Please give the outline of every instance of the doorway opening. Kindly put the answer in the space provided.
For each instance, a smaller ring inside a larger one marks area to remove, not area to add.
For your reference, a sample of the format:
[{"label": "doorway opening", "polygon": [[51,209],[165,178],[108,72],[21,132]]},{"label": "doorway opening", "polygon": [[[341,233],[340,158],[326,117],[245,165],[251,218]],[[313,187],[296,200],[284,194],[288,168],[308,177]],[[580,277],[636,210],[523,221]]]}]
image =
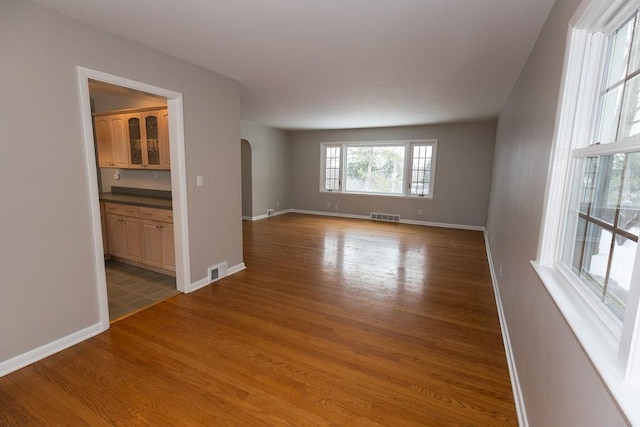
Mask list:
[{"label": "doorway opening", "polygon": [[[107,287],[107,267],[104,260],[105,253],[118,255],[114,259],[122,261],[133,261],[122,253],[128,253],[134,261],[126,264],[153,273],[166,273],[168,265],[172,265],[175,271],[174,291],[189,292],[190,286],[186,192],[186,178],[182,102],[182,94],[139,82],[89,69],[77,67],[91,206],[91,215],[94,238],[97,292],[99,305],[101,327],[105,330],[109,327],[109,293]],[[120,203],[122,199],[107,201],[112,204],[108,207],[103,197],[105,193],[113,193],[116,187],[130,196],[143,197],[169,194],[168,201],[171,210],[169,214],[165,206],[155,206]],[[103,157],[94,142],[100,134],[110,131],[123,133],[128,138],[124,151],[113,148],[113,158]],[[123,100],[134,103],[133,111],[128,115],[129,105],[114,110],[124,122],[96,128],[94,140],[94,111],[108,109],[122,104]],[[163,157],[157,150],[162,138],[154,133],[161,132],[162,125],[166,125],[166,142],[165,153],[170,159],[170,168],[159,166],[156,159]],[[155,236],[156,240],[149,244],[147,253],[140,253],[140,260],[146,257],[140,265],[136,265],[136,249],[141,248],[139,240],[149,239]],[[150,176],[151,188],[141,188],[154,194],[131,194],[132,190],[141,190],[135,186]],[[103,227],[103,219],[120,224],[113,227],[114,235],[124,238],[115,240],[102,232],[110,229],[108,225]],[[156,106],[140,106],[145,100],[162,101],[166,107],[164,115]],[[152,265],[159,252],[162,260],[170,260],[164,265]],[[103,94],[97,103],[95,97],[101,91],[115,91]],[[132,230],[139,230],[139,234],[133,233],[131,240],[126,240]],[[170,237],[174,248],[163,244]],[[116,248],[104,249],[113,243]],[[146,172],[144,176],[134,172]]]},{"label": "doorway opening", "polygon": [[110,322],[116,321],[176,294],[175,257],[171,201],[171,166],[170,161],[167,98],[90,79],[89,90],[95,137],[98,183]]}]

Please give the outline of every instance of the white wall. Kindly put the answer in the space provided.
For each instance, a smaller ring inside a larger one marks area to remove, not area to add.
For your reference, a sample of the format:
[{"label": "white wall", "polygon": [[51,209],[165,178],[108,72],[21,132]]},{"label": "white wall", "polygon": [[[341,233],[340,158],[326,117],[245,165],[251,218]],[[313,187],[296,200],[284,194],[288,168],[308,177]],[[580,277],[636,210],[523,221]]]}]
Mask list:
[{"label": "white wall", "polygon": [[[486,225],[495,136],[496,121],[491,120],[481,122],[418,126],[360,129],[312,131],[291,131],[292,156],[293,207],[297,209],[368,216],[372,212],[399,214],[402,219],[481,227]],[[434,195],[433,200],[351,195],[323,193],[319,192],[321,142],[330,142],[410,140],[414,139],[438,139],[437,160]],[[424,213],[418,214],[420,208]]]},{"label": "white wall", "polygon": [[[207,267],[225,261],[232,267],[242,263],[240,164],[240,104],[238,83],[228,78],[161,53],[23,0],[1,0],[0,5],[0,76],[5,101],[0,105],[0,127],[4,141],[0,145],[0,221],[3,225],[0,246],[1,295],[0,300],[0,363],[98,323],[99,317],[88,179],[85,158],[76,66],[81,66],[142,82],[183,94],[189,232],[190,270],[192,282],[206,277]],[[196,187],[196,174],[204,177],[204,187]]]},{"label": "white wall", "polygon": [[252,210],[250,216],[257,216],[266,215],[268,208],[276,211],[285,210],[291,208],[291,148],[288,131],[273,128],[248,122],[241,121],[241,138],[248,141],[251,147]]},{"label": "white wall", "polygon": [[626,423],[565,321],[528,262],[536,257],[548,166],[555,123],[568,23],[581,0],[557,0],[528,60],[499,118],[489,210],[488,233],[493,242],[490,246],[496,272],[502,267],[502,276],[497,279],[530,426],[620,426]]}]

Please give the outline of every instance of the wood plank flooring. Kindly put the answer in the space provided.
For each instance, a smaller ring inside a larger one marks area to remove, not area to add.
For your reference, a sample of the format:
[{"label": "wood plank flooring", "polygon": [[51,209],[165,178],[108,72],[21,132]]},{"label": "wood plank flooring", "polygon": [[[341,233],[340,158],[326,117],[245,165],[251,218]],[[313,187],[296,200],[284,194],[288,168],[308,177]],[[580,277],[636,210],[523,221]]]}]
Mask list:
[{"label": "wood plank flooring", "polygon": [[484,246],[482,233],[345,219],[288,214],[253,223],[243,222],[245,270],[186,296],[181,294],[113,324],[107,332],[0,379],[0,425],[230,425],[487,426],[518,425]]}]

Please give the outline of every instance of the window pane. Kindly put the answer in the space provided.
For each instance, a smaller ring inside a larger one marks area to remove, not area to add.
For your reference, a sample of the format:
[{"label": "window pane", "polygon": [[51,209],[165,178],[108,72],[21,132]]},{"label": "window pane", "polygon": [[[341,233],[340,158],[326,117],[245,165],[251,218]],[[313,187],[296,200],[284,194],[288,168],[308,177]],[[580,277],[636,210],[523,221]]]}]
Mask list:
[{"label": "window pane", "polygon": [[618,221],[618,228],[629,232],[637,237],[640,226],[640,153],[632,153],[627,155],[624,176],[624,181],[620,206],[620,213]]},{"label": "window pane", "polygon": [[614,224],[620,196],[622,176],[625,154],[615,154],[617,155],[600,156],[598,161],[596,175],[596,182],[593,194],[593,202],[591,208],[590,215],[602,221],[612,225]]},{"label": "window pane", "polygon": [[584,252],[584,245],[586,244],[586,240],[587,222],[582,218],[578,217],[577,222],[575,241],[571,253],[565,253],[565,262],[569,264],[574,272],[579,275],[581,271],[581,264],[582,256]]},{"label": "window pane", "polygon": [[633,32],[633,27],[635,20],[631,18],[624,26],[620,28],[610,40],[612,44],[609,48],[610,55],[610,60],[606,82],[606,87],[609,87],[619,81],[626,77],[627,73],[626,73],[629,54],[629,49]]},{"label": "window pane", "polygon": [[599,130],[595,142],[603,144],[614,142],[616,139],[617,128],[621,105],[622,97],[622,86],[619,86],[608,92],[601,97],[599,111]]},{"label": "window pane", "polygon": [[582,163],[584,169],[580,181],[582,185],[580,193],[580,204],[579,208],[580,212],[587,214],[590,210],[593,200],[593,196],[595,188],[598,160],[597,156],[584,159]]},{"label": "window pane", "polygon": [[634,263],[637,243],[621,236],[617,235],[615,239],[615,244],[613,250],[613,254],[604,303],[621,320],[623,320],[626,304],[631,282],[632,267],[630,268]]},{"label": "window pane", "polygon": [[631,74],[640,68],[640,49],[639,51],[640,43],[640,31],[638,31],[637,22],[637,13],[636,16],[636,28],[634,31],[633,43],[631,49],[631,58],[628,73],[626,74]]},{"label": "window pane", "polygon": [[325,190],[338,190],[340,187],[340,154],[341,148],[338,146],[332,146],[326,147],[325,168]]},{"label": "window pane", "polygon": [[594,293],[601,297],[603,293],[603,291],[608,263],[611,243],[611,233],[600,226],[590,222],[587,228],[587,236],[584,247],[582,262],[582,273],[585,280],[584,281]]},{"label": "window pane", "polygon": [[346,150],[346,191],[397,194],[403,194],[404,178],[404,164],[405,146],[348,146]]},{"label": "window pane", "polygon": [[429,145],[414,145],[412,152],[412,179],[410,185],[410,194],[420,196],[429,195],[431,188],[430,184],[431,176],[431,162],[433,147]]},{"label": "window pane", "polygon": [[634,137],[640,135],[640,75],[633,78],[627,82],[620,121],[620,128],[617,139],[619,140]]}]

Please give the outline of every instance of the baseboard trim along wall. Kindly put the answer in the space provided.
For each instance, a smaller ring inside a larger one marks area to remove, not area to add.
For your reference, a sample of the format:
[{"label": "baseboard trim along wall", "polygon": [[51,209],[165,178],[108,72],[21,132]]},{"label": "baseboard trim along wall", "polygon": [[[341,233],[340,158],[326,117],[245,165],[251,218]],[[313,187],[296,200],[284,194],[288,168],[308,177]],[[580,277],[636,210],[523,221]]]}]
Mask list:
[{"label": "baseboard trim along wall", "polygon": [[245,263],[240,263],[240,264],[230,267],[226,269],[226,274],[222,275],[216,279],[212,281],[208,276],[191,284],[187,293],[190,293],[197,290],[202,288],[223,278],[229,276],[246,269]]},{"label": "baseboard trim along wall", "polygon": [[[339,213],[320,211],[315,211],[296,209],[289,209],[275,212],[270,216],[266,214],[253,217],[243,216],[242,220],[256,221],[265,219],[271,217],[289,213],[335,217],[370,220],[371,219],[369,215],[362,215]],[[476,231],[484,231],[487,229],[483,226],[476,226],[460,224],[454,224],[423,221],[400,219],[399,223],[434,227],[458,229]]]},{"label": "baseboard trim along wall", "polygon": [[0,363],[0,377],[8,374],[36,362],[79,343],[88,339],[108,329],[108,325],[105,329],[99,322],[91,326],[34,349],[19,355]]},{"label": "baseboard trim along wall", "polygon": [[[9,359],[0,363],[0,377],[8,374],[38,361],[88,339],[108,329],[109,326],[105,327],[98,323],[52,342]],[[191,284],[189,292],[202,288],[224,277],[226,277],[246,269],[244,262],[227,269],[225,275],[211,282],[208,277]]]},{"label": "baseboard trim along wall", "polygon": [[[459,224],[453,224],[433,222],[400,219],[399,223],[405,224],[418,225],[423,226],[436,227],[458,229],[476,231],[485,231],[485,227],[481,226],[475,226]],[[349,218],[369,220],[371,219],[369,215],[359,215],[339,213],[318,211],[314,211],[294,209],[289,209],[291,213],[325,216]]]},{"label": "baseboard trim along wall", "polygon": [[513,350],[511,344],[506,321],[499,291],[497,278],[493,264],[487,233],[485,230],[484,238],[494,293],[505,350],[509,371],[517,414],[520,427],[529,427],[524,399],[520,385]]},{"label": "baseboard trim along wall", "polygon": [[272,215],[265,214],[263,215],[256,216],[250,217],[244,216],[241,218],[252,221],[256,221],[264,219],[271,217],[289,213],[293,212],[292,211],[291,209],[285,209],[287,210],[274,211]]}]

